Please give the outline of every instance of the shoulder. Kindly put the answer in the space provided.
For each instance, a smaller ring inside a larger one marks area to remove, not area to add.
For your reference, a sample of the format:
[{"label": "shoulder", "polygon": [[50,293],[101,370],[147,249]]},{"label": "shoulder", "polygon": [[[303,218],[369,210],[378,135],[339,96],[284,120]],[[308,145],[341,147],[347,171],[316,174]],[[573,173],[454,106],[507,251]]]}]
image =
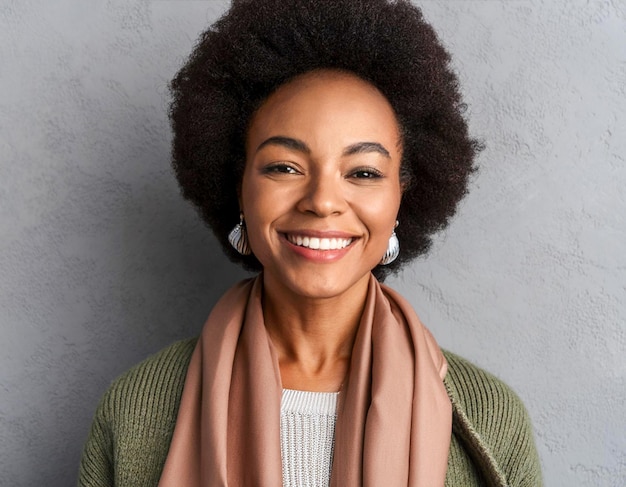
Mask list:
[{"label": "shoulder", "polygon": [[162,390],[169,393],[181,386],[184,381],[189,362],[198,338],[193,338],[176,342],[150,356],[131,368],[114,380],[103,398],[110,397],[123,397],[133,400],[142,400],[146,392],[158,393]]},{"label": "shoulder", "polygon": [[102,397],[94,418],[89,436],[84,448],[79,472],[79,486],[84,487],[107,485],[130,486],[156,485],[168,450],[175,424],[187,370],[197,339],[190,339],[175,343],[149,357],[117,378]]},{"label": "shoulder", "polygon": [[519,396],[503,381],[466,360],[446,350],[444,354],[448,363],[448,372],[444,382],[449,394],[453,407],[453,431],[459,438],[476,462],[484,466],[490,475],[504,479],[507,485],[541,486],[541,476],[532,427],[528,414]]},{"label": "shoulder", "polygon": [[99,408],[99,412],[106,416],[112,428],[138,428],[141,426],[132,423],[140,420],[142,427],[148,427],[146,418],[150,418],[165,424],[175,421],[189,363],[198,338],[194,338],[176,342],[143,360],[115,379],[102,398]]},{"label": "shoulder", "polygon": [[473,364],[469,361],[448,351],[443,351],[448,363],[448,371],[445,380],[446,385],[453,394],[452,399],[462,406],[469,418],[483,422],[487,420],[484,416],[484,406],[488,405],[494,413],[503,408],[502,415],[510,414],[514,416],[523,412],[524,406],[517,394],[505,383],[490,373]]},{"label": "shoulder", "polygon": [[99,409],[113,417],[122,414],[127,417],[130,412],[154,405],[155,399],[162,396],[175,396],[182,391],[188,365],[197,339],[195,338],[173,343],[160,351],[150,356],[131,368],[114,380],[102,398]]}]

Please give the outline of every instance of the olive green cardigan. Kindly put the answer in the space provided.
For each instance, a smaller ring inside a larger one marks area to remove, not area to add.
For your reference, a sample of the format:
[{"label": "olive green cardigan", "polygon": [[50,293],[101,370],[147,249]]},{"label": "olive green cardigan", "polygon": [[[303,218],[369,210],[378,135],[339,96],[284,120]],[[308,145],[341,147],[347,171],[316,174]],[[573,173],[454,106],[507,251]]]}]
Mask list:
[{"label": "olive green cardigan", "polygon": [[[131,369],[115,381],[104,396],[97,410],[81,461],[78,482],[79,487],[156,487],[167,455],[176,420],[187,368],[196,339],[175,343]],[[524,407],[518,397],[503,383],[491,375],[453,354],[445,352],[448,363],[448,373],[445,382],[453,407],[453,427],[446,480],[446,487],[486,486],[533,487],[542,485],[539,462],[533,439],[532,429]]]}]

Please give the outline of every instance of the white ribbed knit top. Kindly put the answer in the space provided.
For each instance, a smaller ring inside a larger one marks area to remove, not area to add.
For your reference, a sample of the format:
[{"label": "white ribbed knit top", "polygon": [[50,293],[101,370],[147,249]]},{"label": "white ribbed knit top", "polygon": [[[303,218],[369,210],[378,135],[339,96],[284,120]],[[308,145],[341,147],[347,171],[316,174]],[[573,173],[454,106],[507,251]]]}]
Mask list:
[{"label": "white ribbed knit top", "polygon": [[329,487],[334,444],[334,438],[338,393],[299,391],[287,389],[283,389],[281,404],[281,422],[280,427],[283,482],[283,487]]}]

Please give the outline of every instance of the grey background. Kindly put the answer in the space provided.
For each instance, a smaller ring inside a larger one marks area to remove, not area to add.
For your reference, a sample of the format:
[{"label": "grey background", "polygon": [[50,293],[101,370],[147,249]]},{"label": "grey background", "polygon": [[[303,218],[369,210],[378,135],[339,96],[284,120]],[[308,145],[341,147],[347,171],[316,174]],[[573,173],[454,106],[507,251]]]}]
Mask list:
[{"label": "grey background", "polygon": [[[196,335],[219,294],[245,274],[224,260],[213,238],[179,196],[169,165],[170,132],[167,121],[167,83],[190,50],[199,32],[225,10],[226,1],[168,1],[0,0],[0,486],[65,486],[74,484],[81,449],[97,400],[115,375],[176,339]],[[626,195],[626,5],[623,0],[517,1],[421,1],[423,9],[455,56],[455,66],[463,82],[472,131],[487,142],[471,192],[449,229],[439,237],[432,254],[391,281],[411,302],[442,344],[497,374],[521,394],[532,417],[548,486],[626,486]]]}]

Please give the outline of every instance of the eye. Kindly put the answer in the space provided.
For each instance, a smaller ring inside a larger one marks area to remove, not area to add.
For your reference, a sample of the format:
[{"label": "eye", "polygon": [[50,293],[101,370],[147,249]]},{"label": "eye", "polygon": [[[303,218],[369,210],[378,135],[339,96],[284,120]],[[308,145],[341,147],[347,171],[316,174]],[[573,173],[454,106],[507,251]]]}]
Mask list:
[{"label": "eye", "polygon": [[359,168],[353,171],[350,175],[351,178],[360,179],[378,179],[384,177],[381,172],[374,168],[368,167],[363,168]]},{"label": "eye", "polygon": [[265,174],[299,174],[299,171],[291,165],[284,163],[273,163],[263,168],[262,172]]}]

